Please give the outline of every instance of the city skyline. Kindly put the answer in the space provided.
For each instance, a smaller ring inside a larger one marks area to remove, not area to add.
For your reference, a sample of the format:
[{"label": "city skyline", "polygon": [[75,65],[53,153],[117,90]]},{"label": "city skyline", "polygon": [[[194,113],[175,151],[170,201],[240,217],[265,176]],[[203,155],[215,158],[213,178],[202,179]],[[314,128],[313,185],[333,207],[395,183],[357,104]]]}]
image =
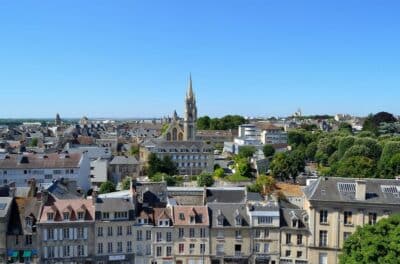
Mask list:
[{"label": "city skyline", "polygon": [[188,3],[179,1],[150,3],[122,1],[117,4],[105,1],[93,3],[71,2],[46,2],[36,3],[28,1],[23,3],[5,2],[1,4],[0,16],[2,43],[0,72],[2,99],[0,118],[52,118],[58,111],[62,117],[78,118],[84,115],[97,118],[162,117],[177,112],[183,114],[182,96],[186,90],[189,73],[193,74],[193,86],[198,98],[199,116],[207,115],[215,117],[231,114],[250,116],[288,116],[301,107],[304,115],[346,113],[362,116],[381,111],[399,114],[396,99],[400,96],[398,71],[400,55],[397,48],[400,42],[397,30],[400,23],[396,10],[400,7],[396,1],[387,1],[383,4],[373,1],[337,1],[330,3],[311,1],[287,4],[269,1],[244,2],[240,1]]}]

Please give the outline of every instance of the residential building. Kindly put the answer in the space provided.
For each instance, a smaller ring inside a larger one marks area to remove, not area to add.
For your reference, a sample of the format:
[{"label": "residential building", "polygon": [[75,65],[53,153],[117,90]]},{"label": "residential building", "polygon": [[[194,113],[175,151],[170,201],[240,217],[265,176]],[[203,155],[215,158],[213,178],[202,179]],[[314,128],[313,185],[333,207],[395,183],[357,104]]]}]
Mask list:
[{"label": "residential building", "polygon": [[19,252],[11,252],[11,256],[10,257],[7,251],[6,235],[9,221],[11,213],[11,209],[13,200],[13,197],[0,197],[0,234],[4,234],[0,236],[0,262],[2,263],[6,263],[8,257],[17,258],[18,258],[18,256]]},{"label": "residential building", "polygon": [[114,156],[112,160],[110,161],[109,165],[110,175],[113,182],[117,183],[121,181],[126,177],[132,177],[133,179],[138,177],[139,175],[139,163],[134,156]]}]

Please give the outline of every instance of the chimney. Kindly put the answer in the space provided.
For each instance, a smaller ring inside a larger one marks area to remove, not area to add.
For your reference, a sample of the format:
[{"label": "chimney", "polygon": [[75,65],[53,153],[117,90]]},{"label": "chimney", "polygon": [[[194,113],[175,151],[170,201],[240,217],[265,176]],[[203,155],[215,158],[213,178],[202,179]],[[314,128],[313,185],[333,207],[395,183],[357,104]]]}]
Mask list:
[{"label": "chimney", "polygon": [[92,204],[95,205],[97,201],[98,195],[97,190],[93,190],[92,193]]},{"label": "chimney", "polygon": [[41,197],[42,205],[45,205],[47,203],[49,194],[47,189],[43,189],[41,192]]},{"label": "chimney", "polygon": [[355,196],[356,200],[358,200],[362,201],[366,199],[366,181],[364,180],[356,180],[356,192]]}]

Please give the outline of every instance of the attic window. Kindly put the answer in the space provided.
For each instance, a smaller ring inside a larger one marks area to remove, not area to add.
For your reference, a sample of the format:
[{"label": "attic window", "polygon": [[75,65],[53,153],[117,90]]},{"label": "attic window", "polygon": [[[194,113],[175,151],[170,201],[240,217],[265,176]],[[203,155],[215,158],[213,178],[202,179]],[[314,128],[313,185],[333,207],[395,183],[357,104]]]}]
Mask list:
[{"label": "attic window", "polygon": [[239,216],[241,215],[237,215],[235,219],[235,222],[236,226],[241,226],[242,224],[242,218]]},{"label": "attic window", "polygon": [[296,228],[297,226],[298,228],[298,220],[297,219],[293,219],[292,222],[292,227]]},{"label": "attic window", "polygon": [[181,220],[185,220],[185,218],[184,213],[180,213],[179,216],[180,221]]},{"label": "attic window", "polygon": [[78,220],[83,220],[84,218],[84,212],[78,212]]},{"label": "attic window", "polygon": [[47,220],[49,221],[54,220],[54,213],[49,213],[51,212],[47,213]]},{"label": "attic window", "polygon": [[340,183],[340,182],[336,185],[338,185],[339,192],[355,192],[356,186],[356,184],[354,183]]},{"label": "attic window", "polygon": [[25,221],[26,225],[26,226],[31,228],[33,224],[32,218],[30,217],[26,217]]},{"label": "attic window", "polygon": [[218,227],[219,226],[223,226],[223,222],[224,218],[221,214],[219,217],[218,215],[217,222]]},{"label": "attic window", "polygon": [[70,216],[69,212],[64,212],[63,215],[63,219],[65,220],[69,220],[69,216]]}]

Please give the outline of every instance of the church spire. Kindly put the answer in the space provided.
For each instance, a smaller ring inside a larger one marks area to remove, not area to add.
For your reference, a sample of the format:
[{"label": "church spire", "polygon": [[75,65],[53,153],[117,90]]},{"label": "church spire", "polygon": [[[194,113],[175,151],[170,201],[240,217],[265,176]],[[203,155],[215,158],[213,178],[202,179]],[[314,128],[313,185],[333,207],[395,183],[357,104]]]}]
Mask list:
[{"label": "church spire", "polygon": [[189,77],[189,82],[187,94],[187,98],[193,98],[194,96],[192,86],[192,82],[191,73]]}]

